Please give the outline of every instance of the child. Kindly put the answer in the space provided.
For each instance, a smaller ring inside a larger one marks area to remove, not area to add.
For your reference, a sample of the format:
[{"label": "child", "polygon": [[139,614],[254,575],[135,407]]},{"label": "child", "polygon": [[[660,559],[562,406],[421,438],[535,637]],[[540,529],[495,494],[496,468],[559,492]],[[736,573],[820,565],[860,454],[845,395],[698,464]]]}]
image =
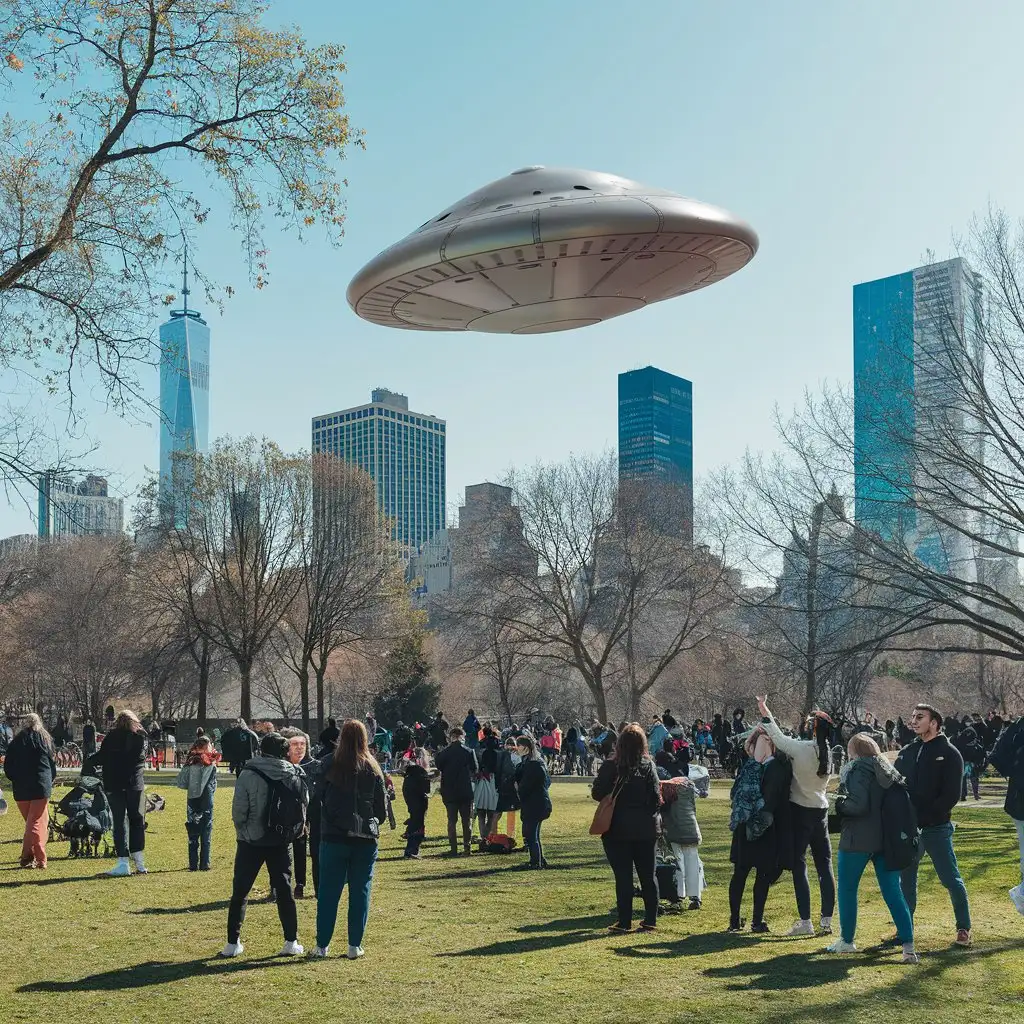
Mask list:
[{"label": "child", "polygon": [[735,870],[729,888],[730,910],[729,932],[741,931],[744,923],[740,917],[740,908],[747,880],[751,871],[755,872],[753,917],[751,928],[752,933],[766,933],[770,930],[763,917],[769,889],[792,860],[784,854],[790,844],[787,823],[782,819],[787,808],[792,774],[791,764],[786,757],[778,752],[769,737],[758,727],[747,740],[745,747],[748,757],[741,767],[731,791],[732,807],[729,826],[733,833],[730,858]]},{"label": "child", "polygon": [[685,896],[689,899],[689,910],[699,910],[701,906],[703,873],[698,851],[702,838],[696,815],[696,789],[689,779],[681,775],[661,782],[663,835],[669,844],[683,880]]},{"label": "child", "polygon": [[402,789],[404,798],[409,811],[406,834],[407,843],[404,855],[405,859],[420,859],[419,848],[425,836],[425,818],[427,813],[431,786],[429,762],[429,756],[424,748],[418,746],[415,750],[415,758],[406,764]]},{"label": "child", "polygon": [[197,739],[190,750],[185,764],[178,774],[177,787],[187,790],[186,828],[188,836],[189,871],[210,870],[210,848],[212,835],[214,796],[217,786],[217,766],[220,757],[209,737],[204,736]]}]

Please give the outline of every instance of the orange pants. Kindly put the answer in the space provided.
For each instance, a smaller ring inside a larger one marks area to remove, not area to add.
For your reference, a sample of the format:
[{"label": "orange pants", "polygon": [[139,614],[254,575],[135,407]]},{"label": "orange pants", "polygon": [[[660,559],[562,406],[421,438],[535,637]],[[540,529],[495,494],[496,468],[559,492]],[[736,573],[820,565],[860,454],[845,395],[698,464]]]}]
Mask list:
[{"label": "orange pants", "polygon": [[48,800],[44,798],[27,801],[17,801],[17,805],[26,823],[21,858],[22,866],[28,866],[34,863],[42,868],[47,864],[46,845],[48,834]]}]

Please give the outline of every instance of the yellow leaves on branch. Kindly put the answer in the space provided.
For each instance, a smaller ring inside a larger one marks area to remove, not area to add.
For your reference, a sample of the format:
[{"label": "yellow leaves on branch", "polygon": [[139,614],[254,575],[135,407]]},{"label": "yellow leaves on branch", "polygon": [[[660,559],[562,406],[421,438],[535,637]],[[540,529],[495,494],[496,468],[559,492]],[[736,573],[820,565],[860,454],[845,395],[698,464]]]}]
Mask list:
[{"label": "yellow leaves on branch", "polygon": [[13,53],[9,53],[6,57],[6,63],[9,69],[19,72],[24,69],[24,62]]}]

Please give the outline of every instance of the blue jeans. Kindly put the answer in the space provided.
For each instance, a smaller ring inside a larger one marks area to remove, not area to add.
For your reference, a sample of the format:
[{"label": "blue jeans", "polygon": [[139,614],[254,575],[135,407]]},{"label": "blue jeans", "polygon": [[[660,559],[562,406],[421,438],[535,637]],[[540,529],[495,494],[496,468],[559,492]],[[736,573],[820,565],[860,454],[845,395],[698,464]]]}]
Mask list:
[{"label": "blue jeans", "polygon": [[316,927],[317,945],[327,949],[334,934],[339,903],[345,884],[349,883],[348,928],[348,945],[361,946],[369,914],[371,886],[378,845],[373,841],[353,840],[336,842],[322,841],[320,845]]},{"label": "blue jeans", "polygon": [[900,872],[896,870],[889,870],[881,853],[872,854],[840,850],[837,858],[838,878],[838,901],[841,936],[844,942],[853,943],[857,925],[859,884],[868,863],[872,861],[881,893],[896,926],[901,943],[913,943],[913,926],[912,913],[901,889]]},{"label": "blue jeans", "polygon": [[540,866],[544,863],[540,837],[541,821],[537,820],[533,821],[524,819],[522,823],[523,839],[530,856],[530,865],[535,866]]},{"label": "blue jeans", "polygon": [[189,867],[190,871],[203,870],[208,870],[210,866],[210,854],[213,824],[213,817],[212,810],[204,813],[200,819],[186,822],[186,830],[188,838],[188,847]]},{"label": "blue jeans", "polygon": [[927,827],[922,830],[917,859],[913,864],[902,872],[901,879],[902,890],[911,914],[915,914],[917,902],[917,883],[919,864],[925,853],[930,857],[939,880],[949,893],[953,907],[957,930],[971,930],[971,920],[968,896],[965,884],[960,874],[952,842],[954,825],[949,822],[945,824]]}]

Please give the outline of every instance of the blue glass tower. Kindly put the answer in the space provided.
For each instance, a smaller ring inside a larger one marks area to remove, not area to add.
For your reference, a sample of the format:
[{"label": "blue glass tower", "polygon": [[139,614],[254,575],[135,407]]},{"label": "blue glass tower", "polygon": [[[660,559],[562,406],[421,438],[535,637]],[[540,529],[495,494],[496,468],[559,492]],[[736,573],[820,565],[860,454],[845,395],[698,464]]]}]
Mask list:
[{"label": "blue glass tower", "polygon": [[209,439],[210,329],[198,312],[188,309],[187,252],[183,289],[183,308],[171,312],[169,321],[161,326],[159,333],[161,350],[160,369],[160,470],[159,493],[161,513],[177,525],[183,503],[175,497],[175,486],[180,486],[181,480],[172,482],[176,456],[208,452]]},{"label": "blue glass tower", "polygon": [[618,452],[620,485],[627,480],[653,480],[678,486],[684,498],[682,531],[687,539],[692,539],[693,453],[692,385],[690,381],[649,365],[642,369],[621,373],[618,378]]}]

